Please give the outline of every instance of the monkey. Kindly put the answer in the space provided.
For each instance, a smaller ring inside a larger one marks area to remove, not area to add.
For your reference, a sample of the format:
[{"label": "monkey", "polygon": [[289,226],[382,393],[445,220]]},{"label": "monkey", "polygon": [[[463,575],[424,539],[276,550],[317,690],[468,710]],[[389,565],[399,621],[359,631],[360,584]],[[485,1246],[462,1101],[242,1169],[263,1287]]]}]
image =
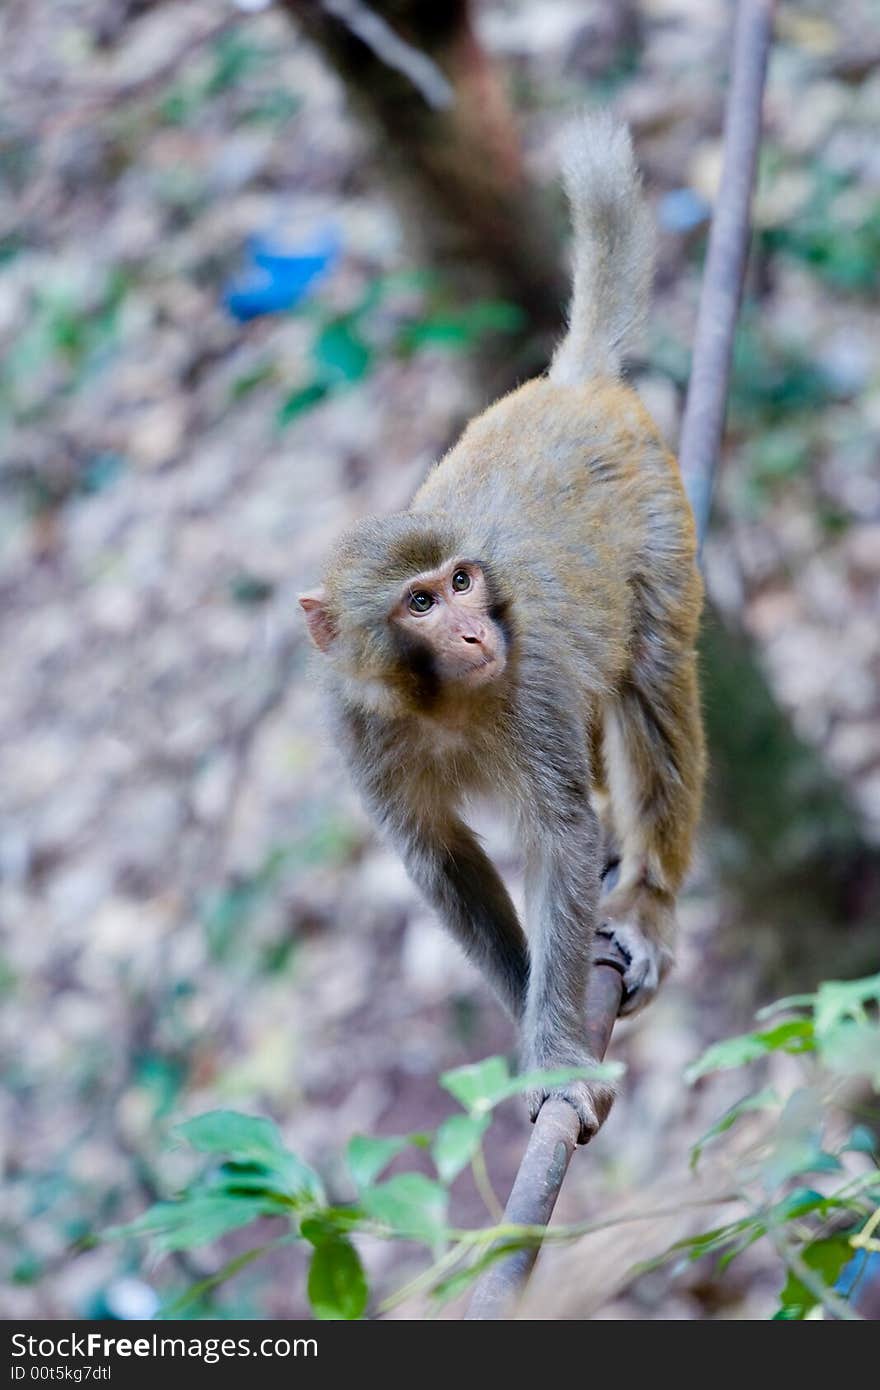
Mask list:
[{"label": "monkey", "polygon": [[[315,646],[344,755],[370,815],[400,853],[412,880],[489,981],[520,1028],[520,1064],[525,1071],[593,1066],[584,1038],[588,971],[603,938],[615,942],[626,961],[622,1013],[633,1014],[650,1002],[673,962],[678,892],[687,869],[700,811],[704,754],[695,647],[702,600],[694,524],[677,465],[636,393],[622,379],[623,358],[646,314],[653,264],[653,228],[627,129],[602,114],[580,118],[568,136],[563,172],[573,222],[573,282],[568,327],[545,375],[524,383],[470,422],[458,443],[432,468],[407,511],[359,521],[339,538],[321,584],[299,598]],[[493,794],[512,812],[525,863],[525,931],[501,878],[463,817],[466,799]],[[581,1078],[526,1093],[532,1120],[548,1094],[563,1096],[577,1111],[580,1143],[592,1137],[610,1109],[614,1089],[602,1080]],[[603,882],[603,864],[618,864]]]}]

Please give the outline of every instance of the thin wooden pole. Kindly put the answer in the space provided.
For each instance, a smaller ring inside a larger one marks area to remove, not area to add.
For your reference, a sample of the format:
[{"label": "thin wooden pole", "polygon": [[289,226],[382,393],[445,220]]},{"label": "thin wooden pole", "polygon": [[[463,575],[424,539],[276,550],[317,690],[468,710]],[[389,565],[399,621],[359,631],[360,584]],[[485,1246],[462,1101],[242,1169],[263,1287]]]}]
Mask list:
[{"label": "thin wooden pole", "polygon": [[706,533],[726,411],[734,338],[750,242],[750,208],[761,130],[763,94],[773,24],[774,0],[740,0],[736,15],[732,72],[725,114],[723,160],[720,187],[711,226],[679,452],[681,472],[695,517],[701,547]]},{"label": "thin wooden pole", "polygon": [[[579,1120],[572,1106],[562,1099],[548,1099],[540,1110],[527,1148],[519,1168],[504,1214],[504,1224],[535,1226],[548,1224],[570,1161],[578,1140]],[[526,1283],[538,1254],[538,1245],[530,1245],[499,1259],[488,1267],[476,1284],[465,1317],[469,1320],[497,1320],[507,1316]],[[607,1048],[619,1010],[623,991],[623,957],[610,953],[594,963],[588,990],[587,1010],[589,1047],[595,1056],[602,1059]]]}]

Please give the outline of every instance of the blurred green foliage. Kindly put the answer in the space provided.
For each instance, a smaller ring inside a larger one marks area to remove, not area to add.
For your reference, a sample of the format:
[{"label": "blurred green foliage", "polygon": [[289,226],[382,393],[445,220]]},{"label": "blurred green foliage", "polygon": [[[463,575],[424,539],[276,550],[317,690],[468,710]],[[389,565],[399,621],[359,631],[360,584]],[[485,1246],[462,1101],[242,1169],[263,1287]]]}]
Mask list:
[{"label": "blurred green foliage", "polygon": [[[444,1074],[440,1083],[463,1108],[443,1122],[434,1135],[415,1134],[381,1138],[355,1135],[346,1151],[349,1178],[357,1197],[341,1205],[327,1199],[319,1176],[286,1147],[271,1121],[230,1111],[214,1111],[179,1125],[172,1135],[212,1159],[174,1200],[157,1202],[137,1220],[106,1232],[107,1239],[147,1238],[156,1253],[196,1249],[260,1218],[280,1216],[286,1229],[277,1237],[234,1257],[209,1278],[176,1296],[165,1306],[164,1317],[178,1316],[204,1308],[205,1296],[254,1260],[294,1240],[311,1246],[307,1292],[315,1316],[324,1319],[356,1319],[366,1312],[370,1289],[353,1237],[362,1234],[425,1245],[433,1261],[421,1283],[439,1300],[458,1292],[486,1266],[492,1244],[502,1238],[506,1248],[536,1239],[533,1232],[519,1237],[508,1230],[460,1231],[448,1225],[449,1186],[466,1166],[472,1165],[483,1182],[482,1142],[496,1105],[540,1082],[552,1087],[578,1076],[618,1077],[620,1064],[512,1076],[504,1059],[497,1057]],[[430,1149],[437,1177],[409,1170],[383,1179],[387,1166],[405,1151]]]},{"label": "blurred green foliage", "polygon": [[[270,901],[286,877],[315,867],[339,867],[355,852],[360,839],[349,822],[325,816],[311,830],[290,843],[271,848],[256,869],[249,873],[237,875],[218,892],[207,898],[202,911],[202,922],[209,949],[214,959],[223,960],[249,939],[246,930],[256,913]],[[259,967],[271,974],[283,967],[296,942],[288,937],[282,942],[267,946]]]},{"label": "blurred green foliage", "polygon": [[119,342],[121,309],[132,284],[131,275],[117,266],[95,282],[78,286],[58,278],[33,293],[27,328],[17,336],[0,364],[0,408],[22,424],[43,421],[56,394],[65,397],[79,390],[88,376],[106,366]]},{"label": "blurred green foliage", "polygon": [[[372,278],[357,304],[344,315],[329,313],[319,304],[304,306],[302,312],[312,317],[315,325],[310,349],[308,378],[285,396],[277,410],[277,424],[284,427],[329,396],[356,384],[387,360],[406,360],[425,348],[435,348],[453,353],[475,351],[488,336],[520,332],[525,321],[524,313],[505,301],[478,301],[462,306],[451,301],[441,278],[427,273],[404,273]],[[239,395],[271,378],[271,370],[264,363],[255,377],[235,382],[233,392]]]},{"label": "blurred green foliage", "polygon": [[[779,1000],[757,1016],[772,1026],[713,1045],[687,1071],[691,1083],[714,1072],[741,1068],[781,1051],[801,1058],[801,1081],[785,1094],[753,1086],[693,1147],[691,1163],[696,1168],[706,1148],[736,1128],[745,1116],[763,1115],[758,1138],[745,1149],[726,1154],[738,1200],[748,1208],[746,1216],[678,1242],[660,1259],[717,1257],[720,1272],[758,1240],[769,1239],[786,1270],[775,1319],[791,1320],[820,1315],[854,1316],[847,1304],[857,1296],[859,1274],[869,1252],[880,1247],[872,1235],[880,1205],[880,1142],[874,1128],[846,1119],[853,1098],[880,1095],[880,974],[854,981],[826,981],[815,993]],[[862,1158],[855,1166],[844,1161],[852,1153]],[[851,1276],[845,1285],[838,1282],[847,1266]],[[870,1113],[877,1124],[876,1101]]]},{"label": "blurred green foliage", "polygon": [[159,117],[168,124],[185,126],[194,123],[202,116],[211,100],[227,92],[235,96],[237,120],[254,123],[281,124],[295,115],[301,104],[298,96],[279,84],[260,82],[251,83],[250,79],[265,77],[272,65],[273,53],[265,44],[257,43],[244,29],[235,29],[218,36],[205,57],[195,66],[195,70],[176,80],[163,92],[158,105]]},{"label": "blurred green foliage", "polygon": [[785,223],[761,229],[758,234],[759,243],[766,254],[780,253],[800,260],[833,289],[852,294],[875,294],[880,288],[880,197],[853,203],[853,193],[858,191],[852,178],[818,163],[810,169],[811,191],[803,206]]},{"label": "blurred green foliage", "polygon": [[[553,1086],[582,1071],[512,1076],[501,1057],[445,1073],[440,1083],[462,1106],[431,1135],[351,1138],[346,1165],[357,1197],[342,1204],[328,1200],[318,1175],[286,1147],[271,1121],[227,1111],[210,1112],[180,1125],[173,1135],[212,1160],[174,1200],[158,1202],[137,1220],[105,1233],[116,1239],[145,1237],[157,1253],[201,1247],[262,1217],[282,1218],[283,1233],[240,1254],[165,1306],[165,1317],[204,1307],[204,1298],[250,1262],[294,1240],[312,1246],[307,1295],[317,1318],[354,1319],[366,1314],[371,1293],[354,1238],[369,1235],[424,1245],[432,1258],[425,1272],[382,1306],[419,1291],[438,1303],[461,1293],[495,1258],[540,1239],[541,1231],[496,1225],[475,1232],[448,1225],[449,1186],[469,1164],[480,1186],[484,1177],[482,1146],[495,1106],[537,1082]],[[784,999],[761,1012],[757,1031],[715,1044],[687,1069],[691,1084],[720,1071],[742,1069],[784,1052],[800,1060],[803,1076],[785,1093],[755,1083],[692,1147],[693,1169],[748,1117],[761,1119],[759,1136],[749,1147],[725,1155],[734,1192],[718,1201],[736,1203],[746,1214],[681,1240],[632,1273],[634,1278],[666,1262],[717,1257],[719,1273],[758,1240],[769,1239],[786,1271],[775,1318],[804,1319],[821,1310],[849,1317],[847,1300],[859,1290],[856,1276],[842,1293],[838,1280],[846,1267],[879,1244],[871,1237],[880,1207],[880,1148],[873,1128],[845,1119],[853,1084],[880,1093],[880,974],[860,980],[824,982],[815,993]],[[411,1170],[383,1178],[388,1165],[409,1150],[428,1148],[437,1177]],[[589,1234],[590,1224],[553,1229],[554,1240]],[[611,1080],[622,1068],[606,1064],[595,1071]]]},{"label": "blurred green foliage", "polygon": [[[825,367],[789,337],[782,335],[762,320],[754,303],[744,308],[735,337],[727,419],[728,437],[739,446],[735,465],[731,469],[730,494],[734,505],[747,513],[758,513],[781,486],[792,478],[806,477],[827,446],[823,433],[824,412],[848,397],[848,388],[835,382]],[[661,331],[652,343],[651,364],[685,393],[690,374],[690,353],[682,342]],[[846,517],[830,517],[829,527],[846,524]]]}]

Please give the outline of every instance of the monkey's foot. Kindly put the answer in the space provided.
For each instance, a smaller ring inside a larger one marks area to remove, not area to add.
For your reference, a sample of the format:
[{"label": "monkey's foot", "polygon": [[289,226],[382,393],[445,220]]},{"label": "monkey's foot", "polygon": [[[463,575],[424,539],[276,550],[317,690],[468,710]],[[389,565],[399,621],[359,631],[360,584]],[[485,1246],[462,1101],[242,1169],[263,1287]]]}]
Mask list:
[{"label": "monkey's foot", "polygon": [[638,926],[626,922],[610,921],[603,924],[596,935],[613,943],[626,959],[627,963],[623,974],[624,994],[620,1010],[620,1016],[630,1016],[640,1011],[653,1000],[663,979],[673,963],[672,953],[664,946],[648,938]]},{"label": "monkey's foot", "polygon": [[[553,1097],[567,1101],[577,1113],[580,1123],[578,1143],[585,1144],[596,1134],[610,1112],[615,1096],[615,1088],[607,1082],[584,1080],[572,1080],[564,1085],[550,1089],[536,1089],[525,1092],[531,1121],[534,1123],[545,1100]],[[593,1064],[593,1059],[585,1059],[584,1066]]]}]

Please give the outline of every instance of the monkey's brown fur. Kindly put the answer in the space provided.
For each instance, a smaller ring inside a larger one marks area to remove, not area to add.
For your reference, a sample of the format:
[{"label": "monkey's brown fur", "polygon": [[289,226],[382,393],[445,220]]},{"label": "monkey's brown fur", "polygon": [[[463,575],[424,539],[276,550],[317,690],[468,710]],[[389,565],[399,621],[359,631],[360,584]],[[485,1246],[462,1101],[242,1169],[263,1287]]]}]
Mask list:
[{"label": "monkey's brown fur", "polygon": [[[616,788],[607,825],[623,852],[620,880],[612,902],[630,901],[638,884],[669,897],[681,888],[699,815],[704,763],[694,651],[702,603],[694,524],[677,465],[636,393],[620,382],[598,379],[573,389],[537,378],[507,396],[469,425],[458,445],[434,469],[416,495],[411,510],[456,516],[459,526],[458,553],[490,554],[495,568],[511,576],[521,623],[568,647],[583,697],[585,728],[601,731],[590,749],[602,758],[592,771],[598,794]],[[621,735],[605,738],[605,718],[612,707]],[[664,912],[645,925],[664,934]],[[632,781],[634,796],[623,789]]]},{"label": "monkey's brown fur", "polygon": [[[567,175],[576,229],[572,324],[547,377],[530,382],[487,409],[432,471],[407,513],[362,522],[339,541],[321,591],[302,598],[313,637],[322,650],[341,737],[366,803],[400,849],[413,877],[472,956],[481,964],[523,1029],[523,1064],[528,1068],[590,1064],[582,1039],[587,970],[596,931],[612,935],[628,956],[626,1011],[650,1000],[673,956],[674,900],[686,871],[699,810],[704,761],[694,650],[702,596],[693,523],[675,462],[635,393],[616,379],[622,350],[641,314],[650,271],[650,234],[627,134],[603,119],[582,125],[571,143]],[[528,942],[500,878],[459,815],[463,796],[486,791],[499,795],[516,816],[526,856]],[[579,1110],[582,1139],[595,1130],[611,1102],[607,1085],[579,1079],[557,1089]],[[449,578],[465,564],[479,579],[481,614],[467,616]],[[608,852],[621,858],[617,883],[600,901],[601,820]],[[473,688],[471,673],[475,633],[484,633],[491,677]],[[420,628],[414,602],[427,603],[433,620]],[[462,672],[439,661],[444,656],[461,652]],[[529,1098],[533,1117],[546,1093],[540,1086]]]}]

